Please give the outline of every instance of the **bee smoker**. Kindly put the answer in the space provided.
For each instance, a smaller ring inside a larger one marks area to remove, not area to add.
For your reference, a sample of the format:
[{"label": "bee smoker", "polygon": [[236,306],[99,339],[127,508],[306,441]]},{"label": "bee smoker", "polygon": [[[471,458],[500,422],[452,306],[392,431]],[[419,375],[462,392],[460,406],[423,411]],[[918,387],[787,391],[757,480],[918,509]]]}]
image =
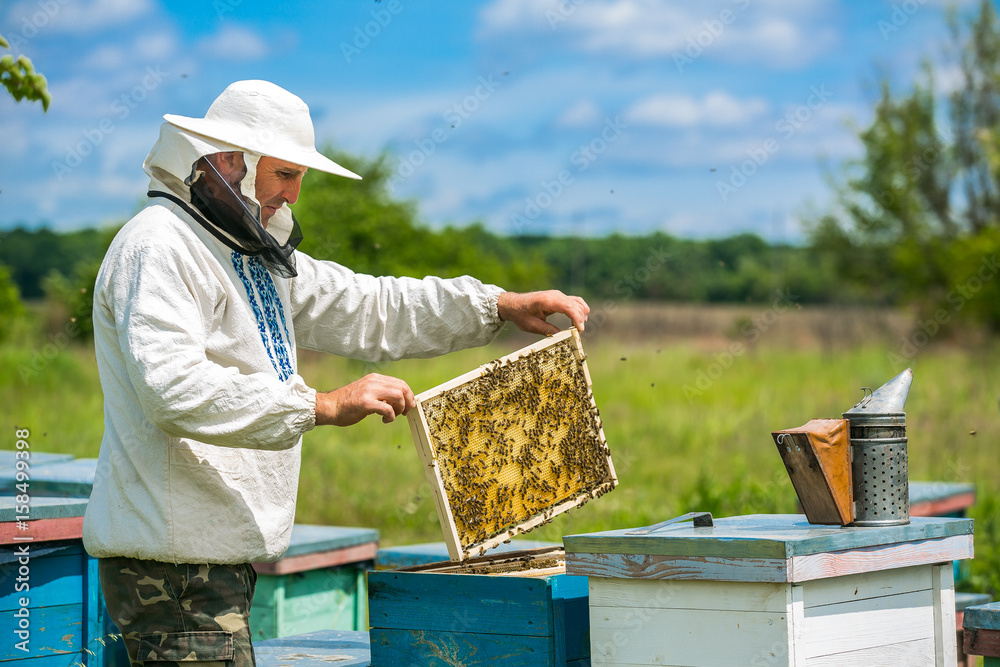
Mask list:
[{"label": "bee smoker", "polygon": [[908,456],[904,406],[911,386],[913,374],[911,369],[907,369],[875,391],[865,387],[862,400],[841,416],[849,420],[850,436],[852,484],[855,516],[852,526],[881,526],[909,524]]}]

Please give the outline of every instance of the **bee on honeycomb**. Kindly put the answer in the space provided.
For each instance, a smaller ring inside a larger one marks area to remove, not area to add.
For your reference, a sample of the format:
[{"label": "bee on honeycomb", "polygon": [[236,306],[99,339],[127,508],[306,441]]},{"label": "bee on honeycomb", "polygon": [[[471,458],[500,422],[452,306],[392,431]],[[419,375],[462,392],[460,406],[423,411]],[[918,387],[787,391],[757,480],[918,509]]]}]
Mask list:
[{"label": "bee on honeycomb", "polygon": [[[614,488],[617,482],[594,399],[579,334],[573,328],[489,364],[417,397],[418,408],[410,412],[410,423],[433,488],[439,488],[438,508],[450,513],[460,554],[482,553],[514,535],[525,531]],[[450,533],[447,517],[441,517],[446,536]]]}]

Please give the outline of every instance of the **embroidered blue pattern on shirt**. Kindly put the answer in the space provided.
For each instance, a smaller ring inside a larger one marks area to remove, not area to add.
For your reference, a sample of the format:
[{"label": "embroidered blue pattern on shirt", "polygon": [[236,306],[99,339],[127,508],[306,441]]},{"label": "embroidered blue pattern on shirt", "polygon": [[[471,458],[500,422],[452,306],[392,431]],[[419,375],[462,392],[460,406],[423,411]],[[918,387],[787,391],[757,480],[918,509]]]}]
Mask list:
[{"label": "embroidered blue pattern on shirt", "polygon": [[[247,293],[249,304],[254,314],[259,334],[268,356],[280,379],[284,380],[292,374],[288,360],[287,350],[283,341],[277,331],[276,324],[268,331],[268,319],[258,303],[254,287],[245,270],[243,260],[244,255],[234,250],[230,253],[233,266]],[[262,294],[262,298],[265,302],[265,311],[268,307],[266,301],[267,297]],[[276,356],[272,349],[276,350],[279,361],[276,361]],[[283,355],[284,363],[279,362]],[[273,340],[276,334],[279,340]],[[253,268],[253,260],[249,263]],[[251,256],[250,260],[258,259]],[[273,321],[273,307],[271,317]]]},{"label": "embroidered blue pattern on shirt", "polygon": [[[257,257],[248,257],[248,263],[250,272],[262,300],[266,321],[271,334],[280,368],[283,381],[293,373],[289,356],[289,349],[286,341],[290,340],[281,303],[272,278],[261,260]],[[277,324],[276,311],[280,316],[285,337],[281,339],[281,334]]]}]

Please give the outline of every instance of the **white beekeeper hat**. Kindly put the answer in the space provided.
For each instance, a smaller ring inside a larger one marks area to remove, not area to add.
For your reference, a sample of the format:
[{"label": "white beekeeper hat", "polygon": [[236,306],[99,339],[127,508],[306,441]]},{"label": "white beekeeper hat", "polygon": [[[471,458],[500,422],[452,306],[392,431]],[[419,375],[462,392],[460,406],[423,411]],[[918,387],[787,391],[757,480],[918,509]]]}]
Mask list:
[{"label": "white beekeeper hat", "polygon": [[272,83],[260,79],[234,82],[212,103],[204,118],[193,118],[169,114],[162,116],[168,123],[190,132],[221,141],[250,152],[283,160],[328,173],[360,180],[360,176],[324,156],[316,150],[314,130],[307,105],[297,96]]}]

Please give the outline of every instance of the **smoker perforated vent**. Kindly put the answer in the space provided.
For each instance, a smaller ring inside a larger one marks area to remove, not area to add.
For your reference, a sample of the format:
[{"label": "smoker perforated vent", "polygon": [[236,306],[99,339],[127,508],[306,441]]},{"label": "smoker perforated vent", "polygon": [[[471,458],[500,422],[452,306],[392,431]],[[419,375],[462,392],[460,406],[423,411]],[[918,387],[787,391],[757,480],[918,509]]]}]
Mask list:
[{"label": "smoker perforated vent", "polygon": [[851,443],[853,454],[852,470],[855,506],[855,520],[853,525],[864,526],[879,526],[905,524],[909,523],[909,506],[907,441],[906,437],[881,439],[852,439]]},{"label": "smoker perforated vent", "polygon": [[592,392],[579,334],[571,329],[493,362],[417,397],[418,407],[410,413],[410,424],[431,484],[452,560],[461,560],[481,553],[613,488],[617,482]]}]

